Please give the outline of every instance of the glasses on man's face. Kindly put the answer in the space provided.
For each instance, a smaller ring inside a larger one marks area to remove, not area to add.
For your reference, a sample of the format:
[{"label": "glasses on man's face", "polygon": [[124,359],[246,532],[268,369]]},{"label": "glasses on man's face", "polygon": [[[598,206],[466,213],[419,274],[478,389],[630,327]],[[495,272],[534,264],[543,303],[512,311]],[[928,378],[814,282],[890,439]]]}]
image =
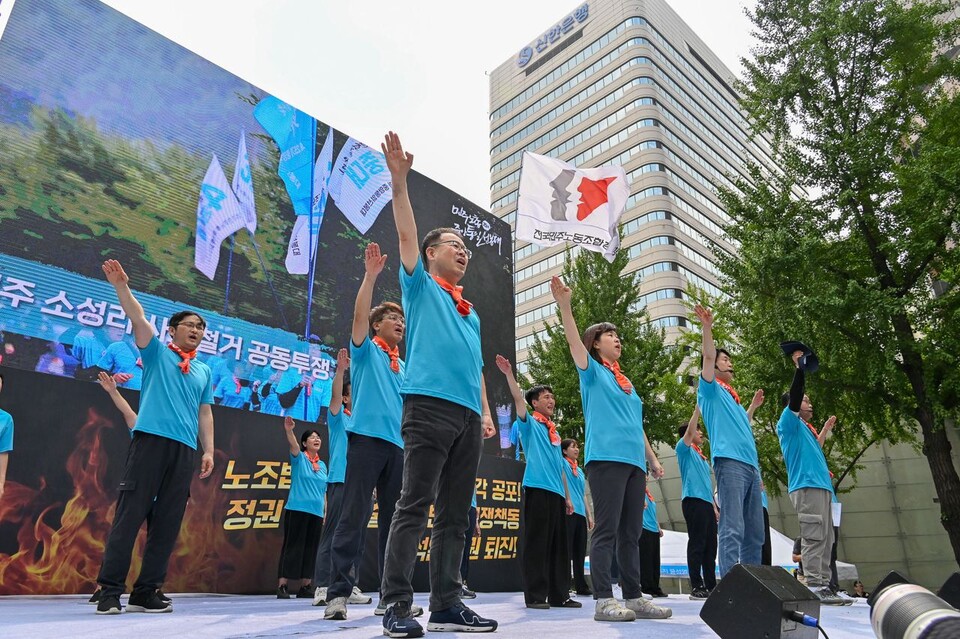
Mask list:
[{"label": "glasses on man's face", "polygon": [[190,322],[181,322],[176,326],[182,326],[191,329],[201,330],[201,331],[205,329],[205,325],[200,323]]},{"label": "glasses on man's face", "polygon": [[448,244],[454,247],[458,251],[464,253],[467,259],[471,259],[473,254],[471,250],[467,248],[464,244],[456,240],[446,240],[437,242],[431,245],[431,247],[437,246],[441,244]]},{"label": "glasses on man's face", "polygon": [[383,319],[391,321],[395,323],[405,324],[405,320],[404,316],[394,313],[390,313],[383,316]]}]

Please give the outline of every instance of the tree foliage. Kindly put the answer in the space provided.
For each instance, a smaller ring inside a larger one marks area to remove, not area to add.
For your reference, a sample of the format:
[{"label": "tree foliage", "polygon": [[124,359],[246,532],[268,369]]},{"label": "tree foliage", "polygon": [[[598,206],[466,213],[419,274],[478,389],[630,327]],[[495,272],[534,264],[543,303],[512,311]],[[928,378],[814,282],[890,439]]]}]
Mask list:
[{"label": "tree foliage", "polygon": [[821,360],[821,370],[807,382],[820,424],[833,411],[839,418],[830,458],[855,462],[858,452],[878,440],[909,440],[919,428],[955,555],[960,559],[960,479],[952,462],[944,424],[960,411],[960,294],[956,288],[960,253],[955,249],[960,229],[960,102],[956,90],[960,69],[955,56],[942,55],[958,43],[959,23],[944,18],[948,3],[881,0],[761,0],[750,14],[760,43],[745,63],[744,103],[758,130],[773,131],[772,144],[784,174],[772,176],[758,168],[721,195],[732,220],[727,233],[742,245],[735,259],[717,252],[732,298],[723,310],[736,328],[741,347],[738,377],[776,388],[758,415],[768,426],[779,411],[778,396],[788,386],[790,371],[776,346],[783,339],[801,339],[814,346]]},{"label": "tree foliage", "polygon": [[[640,278],[636,273],[623,274],[629,259],[626,251],[620,251],[611,264],[600,253],[580,251],[574,259],[568,252],[563,271],[562,279],[573,289],[572,310],[579,330],[584,331],[590,325],[605,321],[616,325],[622,342],[621,369],[634,385],[643,402],[644,429],[651,443],[665,442],[672,446],[676,439],[676,426],[688,419],[694,403],[688,389],[677,375],[684,357],[681,350],[666,344],[664,330],[650,324],[647,312],[638,306]],[[584,422],[578,374],[572,360],[558,315],[556,323],[547,322],[544,339],[537,338],[531,350],[528,375],[532,382],[551,385],[557,399],[558,427],[563,436],[584,440]]]}]

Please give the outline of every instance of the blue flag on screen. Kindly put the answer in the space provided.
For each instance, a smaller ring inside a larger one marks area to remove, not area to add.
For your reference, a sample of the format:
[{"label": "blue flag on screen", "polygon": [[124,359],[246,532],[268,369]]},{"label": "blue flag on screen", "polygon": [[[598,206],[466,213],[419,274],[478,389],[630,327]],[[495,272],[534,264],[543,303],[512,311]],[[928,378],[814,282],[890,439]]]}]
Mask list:
[{"label": "blue flag on screen", "polygon": [[272,96],[267,96],[254,108],[254,116],[261,125],[276,142],[280,150],[280,158],[278,174],[285,184],[297,215],[309,215],[311,204],[311,192],[313,173],[313,153],[315,146],[315,122],[313,118]]},{"label": "blue flag on screen", "polygon": [[312,214],[308,215],[298,216],[291,234],[285,264],[287,271],[292,274],[308,274],[310,266],[309,257],[316,254],[319,231],[324,215],[328,191],[328,184],[333,158],[333,131],[331,127],[322,148],[317,158],[313,184],[314,202]]},{"label": "blue flag on screen", "polygon": [[245,226],[245,219],[238,201],[229,185],[216,155],[214,155],[201,185],[197,213],[197,219],[195,249],[195,267],[212,280],[215,276],[219,259],[221,242],[225,239]]},{"label": "blue flag on screen", "polygon": [[257,221],[253,189],[252,174],[245,142],[245,132],[241,130],[238,152],[232,183],[232,189],[239,203],[245,218],[245,226],[251,234],[256,233]]},{"label": "blue flag on screen", "polygon": [[350,137],[341,150],[333,165],[329,182],[330,197],[334,200],[340,210],[361,234],[365,234],[373,224],[384,207],[392,198],[391,179],[383,154]]}]

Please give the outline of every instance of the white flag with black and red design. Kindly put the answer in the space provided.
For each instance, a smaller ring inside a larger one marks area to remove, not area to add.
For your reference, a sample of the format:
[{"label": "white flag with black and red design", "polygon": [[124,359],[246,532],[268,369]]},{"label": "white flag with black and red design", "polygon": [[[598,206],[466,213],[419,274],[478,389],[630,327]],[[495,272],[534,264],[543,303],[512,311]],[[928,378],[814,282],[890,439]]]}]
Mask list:
[{"label": "white flag with black and red design", "polygon": [[619,245],[617,226],[629,196],[629,187],[625,172],[621,166],[580,169],[566,162],[545,156],[524,152],[522,159],[516,227],[516,238],[543,246],[553,246],[562,242],[569,242],[584,249],[602,253],[607,260],[612,262]]}]

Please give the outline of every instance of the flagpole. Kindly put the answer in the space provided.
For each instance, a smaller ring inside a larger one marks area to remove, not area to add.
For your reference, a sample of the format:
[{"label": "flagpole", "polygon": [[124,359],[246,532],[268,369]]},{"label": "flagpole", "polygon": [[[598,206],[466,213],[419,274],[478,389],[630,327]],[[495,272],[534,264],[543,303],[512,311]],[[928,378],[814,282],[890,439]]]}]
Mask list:
[{"label": "flagpole", "polygon": [[284,329],[289,331],[289,325],[277,293],[272,282],[272,279],[268,271],[253,232],[247,231],[256,254],[258,258],[267,283],[270,289],[281,317]]},{"label": "flagpole", "polygon": [[236,233],[230,236],[230,245],[228,263],[226,281],[225,292],[224,309],[223,314],[228,316],[228,311],[229,295],[231,282],[232,264],[234,255],[235,239]]},{"label": "flagpole", "polygon": [[[305,323],[305,337],[308,347],[308,358],[311,332],[311,318],[314,282],[316,252],[316,242],[314,236],[314,173],[316,169],[316,160],[315,162],[317,122],[316,118],[312,118],[312,128],[311,161],[313,165],[310,176],[310,198],[309,202],[310,210],[309,231],[308,235],[309,248],[308,253],[309,267],[306,316]],[[305,399],[303,420],[307,422],[308,414],[308,400]],[[317,236],[320,230],[317,229]]]}]

